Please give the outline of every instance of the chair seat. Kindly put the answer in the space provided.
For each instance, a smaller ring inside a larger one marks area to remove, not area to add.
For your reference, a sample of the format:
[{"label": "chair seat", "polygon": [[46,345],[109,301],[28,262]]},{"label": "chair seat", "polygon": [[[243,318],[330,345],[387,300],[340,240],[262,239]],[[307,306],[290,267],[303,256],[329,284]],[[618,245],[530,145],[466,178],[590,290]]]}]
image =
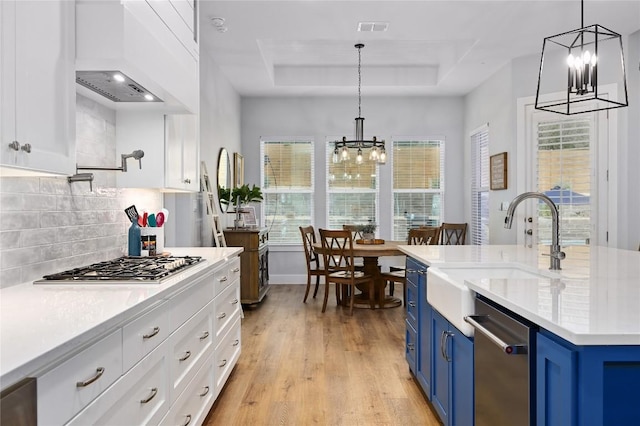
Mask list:
[{"label": "chair seat", "polygon": [[401,271],[391,271],[383,273],[380,274],[382,275],[383,279],[392,280],[390,279],[405,280],[406,278],[405,271],[403,270],[399,270]]},{"label": "chair seat", "polygon": [[[350,271],[337,271],[339,272],[335,272],[328,274],[333,278],[348,278],[352,277]],[[357,279],[363,278],[367,277],[365,275],[362,271],[354,271],[353,273],[353,277]]]}]

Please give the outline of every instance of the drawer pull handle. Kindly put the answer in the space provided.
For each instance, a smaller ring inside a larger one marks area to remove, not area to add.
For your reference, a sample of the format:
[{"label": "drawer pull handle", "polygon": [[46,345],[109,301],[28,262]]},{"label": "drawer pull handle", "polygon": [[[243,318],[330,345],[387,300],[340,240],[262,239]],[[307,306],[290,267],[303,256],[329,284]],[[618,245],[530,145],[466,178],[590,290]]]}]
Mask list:
[{"label": "drawer pull handle", "polygon": [[157,394],[158,393],[158,389],[157,388],[153,388],[152,387],[150,396],[144,399],[140,400],[140,403],[145,404],[151,401]]},{"label": "drawer pull handle", "polygon": [[100,378],[103,374],[105,370],[104,368],[100,367],[96,369],[96,374],[91,378],[85,381],[80,381],[76,383],[77,388],[78,387],[85,387],[91,384]]},{"label": "drawer pull handle", "polygon": [[149,339],[153,337],[159,333],[160,329],[158,326],[155,326],[150,334],[145,334],[142,336],[144,340],[145,339]]},{"label": "drawer pull handle", "polygon": [[217,316],[217,319],[222,319],[226,317],[226,313],[223,312],[223,313]]},{"label": "drawer pull handle", "polygon": [[192,417],[190,414],[188,415],[186,415],[186,423],[183,424],[183,426],[186,426],[190,424]]},{"label": "drawer pull handle", "polygon": [[227,276],[223,276],[223,277],[219,279],[219,282],[226,282],[228,280]]},{"label": "drawer pull handle", "polygon": [[232,346],[236,347],[234,346],[238,346],[239,342],[239,341],[237,338],[232,345]]},{"label": "drawer pull handle", "polygon": [[238,267],[235,268],[231,271],[235,273],[240,272],[240,268]]},{"label": "drawer pull handle", "polygon": [[202,397],[206,396],[209,392],[210,390],[209,386],[205,386],[204,388],[204,392],[200,394],[200,397]]},{"label": "drawer pull handle", "polygon": [[186,351],[184,357],[180,358],[179,359],[180,362],[187,360],[191,355],[191,351]]},{"label": "drawer pull handle", "polygon": [[416,303],[414,301],[410,301],[409,303],[408,301],[408,305],[411,307],[416,307]]},{"label": "drawer pull handle", "polygon": [[209,332],[207,331],[206,330],[200,338],[198,339],[203,340],[204,340],[208,338],[209,336]]},{"label": "drawer pull handle", "polygon": [[231,303],[233,305],[237,304],[239,302],[238,299],[234,299]]},{"label": "drawer pull handle", "polygon": [[223,362],[219,364],[218,363],[218,367],[223,367],[227,364],[227,360],[225,359],[221,361]]}]

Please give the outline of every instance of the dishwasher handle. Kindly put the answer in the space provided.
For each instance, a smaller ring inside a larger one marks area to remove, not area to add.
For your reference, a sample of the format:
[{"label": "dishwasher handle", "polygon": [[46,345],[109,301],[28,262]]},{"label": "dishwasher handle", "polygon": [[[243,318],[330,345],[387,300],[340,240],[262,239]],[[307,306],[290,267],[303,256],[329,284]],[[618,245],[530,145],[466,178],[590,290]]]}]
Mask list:
[{"label": "dishwasher handle", "polygon": [[527,354],[527,345],[521,344],[508,344],[485,328],[480,322],[489,318],[489,315],[470,315],[464,317],[464,320],[484,335],[496,345],[501,348],[502,351],[508,355],[512,355]]}]

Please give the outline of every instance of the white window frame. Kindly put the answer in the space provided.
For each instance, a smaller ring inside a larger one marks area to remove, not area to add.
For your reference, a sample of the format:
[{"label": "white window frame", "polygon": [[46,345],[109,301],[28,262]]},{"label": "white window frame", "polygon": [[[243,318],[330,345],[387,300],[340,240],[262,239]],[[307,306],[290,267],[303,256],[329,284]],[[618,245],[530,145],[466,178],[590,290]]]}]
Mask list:
[{"label": "white window frame", "polygon": [[[325,183],[326,205],[326,211],[325,209],[327,227],[331,227],[330,207],[331,194],[348,193],[371,193],[375,195],[374,200],[375,217],[374,219],[376,224],[380,225],[380,188],[381,184],[380,177],[380,165],[377,163],[375,167],[376,181],[375,189],[364,189],[352,190],[344,188],[336,189],[330,189],[329,183],[330,177],[329,165],[333,163],[334,141],[341,139],[343,137],[327,137],[325,144],[325,168],[326,176]],[[376,231],[376,235],[379,235],[381,231],[379,225]],[[368,151],[364,156],[364,161],[368,161]],[[354,156],[351,156],[351,159],[346,161],[355,161]]]},{"label": "white window frame", "polygon": [[[430,137],[424,136],[413,136],[399,135],[397,136],[392,136],[392,140],[390,145],[387,149],[388,158],[386,163],[391,165],[391,183],[390,226],[392,239],[397,239],[394,230],[394,214],[395,210],[394,199],[396,193],[419,193],[426,192],[440,195],[440,210],[439,225],[443,222],[445,215],[445,198],[446,182],[445,178],[446,140],[445,136],[434,136]],[[408,141],[419,141],[421,142],[436,141],[440,142],[440,189],[411,189],[395,190],[393,181],[394,177],[393,169],[395,146],[395,142],[405,142]]]},{"label": "white window frame", "polygon": [[[488,226],[490,218],[482,216],[482,209],[477,209],[477,201],[482,193],[486,193],[488,198],[490,196],[489,165],[489,125],[487,123],[470,132],[471,154],[471,166],[472,170],[471,185],[471,215],[470,238],[471,244],[482,245],[490,244],[489,231]],[[486,233],[482,232],[482,223],[487,224]],[[489,199],[487,199],[487,212],[489,205]]]},{"label": "white window frame", "polygon": [[[294,137],[288,136],[286,137],[260,137],[260,180],[264,199],[269,194],[280,194],[284,193],[299,194],[309,194],[310,202],[310,224],[313,224],[315,219],[314,215],[315,195],[315,142],[313,137],[309,136]],[[277,187],[274,189],[264,187],[265,173],[265,143],[279,143],[309,143],[311,155],[310,161],[311,173],[311,185],[310,189],[290,189],[282,190]],[[299,239],[294,241],[278,241],[277,236],[272,234],[269,238],[272,244],[283,245],[300,245]],[[260,210],[263,210],[260,219],[261,226],[271,228],[273,221],[267,224],[266,206]]]}]

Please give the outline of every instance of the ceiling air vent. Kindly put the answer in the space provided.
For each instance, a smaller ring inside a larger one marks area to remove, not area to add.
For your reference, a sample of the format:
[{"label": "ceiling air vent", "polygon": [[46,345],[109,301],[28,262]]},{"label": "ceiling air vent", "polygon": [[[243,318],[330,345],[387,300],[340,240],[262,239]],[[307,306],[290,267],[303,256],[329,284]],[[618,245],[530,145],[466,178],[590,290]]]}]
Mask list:
[{"label": "ceiling air vent", "polygon": [[121,72],[117,71],[76,71],[76,82],[81,85],[97,93],[114,102],[162,102],[162,100]]},{"label": "ceiling air vent", "polygon": [[383,32],[387,31],[389,24],[388,22],[360,22],[358,25],[358,32]]}]

